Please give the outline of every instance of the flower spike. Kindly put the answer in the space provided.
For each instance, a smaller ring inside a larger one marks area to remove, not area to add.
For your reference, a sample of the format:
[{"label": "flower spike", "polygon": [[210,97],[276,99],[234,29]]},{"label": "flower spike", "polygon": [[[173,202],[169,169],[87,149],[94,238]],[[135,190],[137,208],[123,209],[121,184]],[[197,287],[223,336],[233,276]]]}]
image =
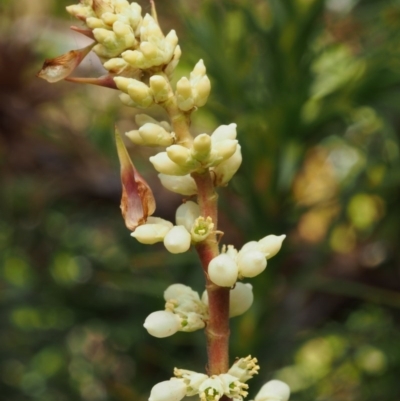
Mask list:
[{"label": "flower spike", "polygon": [[117,129],[116,128],[115,134],[118,156],[120,161],[121,169],[122,194],[121,203],[121,211],[127,228],[133,231],[135,230],[137,226],[144,224],[149,216],[153,214],[156,206],[154,197],[151,189],[143,178],[138,172],[134,166],[130,158],[124,143]]}]

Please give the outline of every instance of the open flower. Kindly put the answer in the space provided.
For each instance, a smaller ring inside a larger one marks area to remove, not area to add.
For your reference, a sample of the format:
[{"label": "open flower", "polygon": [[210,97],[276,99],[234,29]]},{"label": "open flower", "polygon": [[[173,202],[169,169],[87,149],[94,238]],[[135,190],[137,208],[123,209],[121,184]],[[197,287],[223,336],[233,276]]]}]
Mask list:
[{"label": "open flower", "polygon": [[126,148],[117,129],[115,133],[117,149],[121,167],[122,196],[121,201],[121,211],[127,228],[133,231],[135,230],[137,226],[144,224],[149,216],[153,214],[156,206],[154,197],[151,189],[143,178],[138,172],[134,166],[130,158]]}]

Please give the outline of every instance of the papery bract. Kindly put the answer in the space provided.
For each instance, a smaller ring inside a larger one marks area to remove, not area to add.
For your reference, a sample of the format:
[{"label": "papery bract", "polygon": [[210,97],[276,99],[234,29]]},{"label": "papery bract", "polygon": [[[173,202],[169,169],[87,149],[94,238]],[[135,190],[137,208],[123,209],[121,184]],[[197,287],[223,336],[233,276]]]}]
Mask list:
[{"label": "papery bract", "polygon": [[115,133],[117,149],[121,167],[122,196],[121,201],[121,211],[127,228],[134,231],[136,227],[146,222],[148,216],[154,213],[155,209],[155,200],[151,189],[146,182],[138,172],[134,166],[130,158],[126,148],[118,131],[116,129]]},{"label": "papery bract", "polygon": [[89,52],[90,52],[94,45],[94,43],[86,47],[81,49],[76,50],[72,50],[62,55],[52,59],[46,59],[41,70],[37,75],[39,77],[51,83],[57,82],[66,78],[74,71]]}]

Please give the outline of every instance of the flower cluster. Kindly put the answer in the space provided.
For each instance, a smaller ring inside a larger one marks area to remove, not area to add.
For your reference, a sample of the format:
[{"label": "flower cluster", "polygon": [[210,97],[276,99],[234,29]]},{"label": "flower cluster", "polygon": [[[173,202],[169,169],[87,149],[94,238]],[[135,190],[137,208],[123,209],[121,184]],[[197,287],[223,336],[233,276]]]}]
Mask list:
[{"label": "flower cluster", "polygon": [[[160,338],[171,336],[178,331],[189,332],[204,328],[208,318],[208,296],[206,290],[200,299],[199,294],[189,287],[182,284],[173,284],[166,289],[164,293],[165,305],[165,310],[153,312],[145,320],[144,326],[152,336]],[[251,284],[237,283],[234,289],[230,290],[230,308],[229,313],[230,317],[239,316],[248,310],[253,302],[253,295]]]},{"label": "flower cluster", "polygon": [[267,265],[267,260],[276,255],[280,249],[286,235],[277,236],[273,235],[269,235],[258,241],[252,241],[247,243],[238,251],[231,245],[223,248],[222,253],[210,261],[208,268],[208,274],[211,281],[220,286],[225,287],[230,287],[234,285],[238,279],[254,277],[264,271]]},{"label": "flower cluster", "polygon": [[235,401],[242,401],[247,395],[248,386],[245,382],[250,379],[256,374],[258,374],[259,367],[257,364],[257,359],[249,356],[237,360],[227,373],[209,376],[207,375],[188,370],[175,368],[174,373],[175,377],[169,380],[157,384],[152,389],[149,401],[179,401],[184,397],[198,395],[201,401],[217,401],[224,395]]}]

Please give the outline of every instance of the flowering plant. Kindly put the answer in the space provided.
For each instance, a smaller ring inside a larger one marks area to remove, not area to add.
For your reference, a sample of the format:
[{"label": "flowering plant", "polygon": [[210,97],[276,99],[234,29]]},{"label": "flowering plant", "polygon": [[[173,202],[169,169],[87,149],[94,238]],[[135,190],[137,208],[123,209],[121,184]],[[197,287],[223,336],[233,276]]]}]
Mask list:
[{"label": "flowering plant", "polygon": [[[189,77],[182,77],[174,87],[170,81],[182,54],[174,29],[165,36],[158,23],[154,3],[151,14],[143,16],[140,5],[123,0],[81,0],[79,4],[66,7],[69,13],[83,22],[85,26],[71,28],[93,40],[93,44],[46,61],[38,76],[52,83],[64,79],[74,82],[94,84],[120,90],[120,101],[127,106],[145,110],[156,103],[167,112],[170,121],[158,121],[146,114],[138,114],[135,119],[138,129],[127,132],[126,136],[136,145],[165,148],[150,158],[164,188],[186,197],[176,211],[175,223],[153,216],[156,206],[152,190],[134,166],[119,132],[115,132],[117,150],[121,166],[122,197],[121,208],[125,224],[137,241],[150,245],[162,241],[168,251],[175,254],[186,252],[193,246],[198,253],[204,273],[206,290],[201,296],[184,284],[172,284],[164,291],[165,308],[149,315],[144,324],[149,334],[161,338],[170,336],[179,331],[190,332],[204,328],[207,341],[208,364],[204,374],[175,367],[173,378],[157,384],[152,388],[149,401],[178,401],[187,396],[197,396],[202,401],[217,401],[224,398],[240,401],[247,396],[247,383],[259,370],[257,359],[250,356],[239,358],[230,366],[228,353],[229,341],[229,318],[245,313],[253,303],[252,285],[241,280],[255,277],[266,269],[267,263],[280,249],[285,236],[268,235],[260,240],[246,243],[238,250],[231,245],[218,246],[223,233],[218,230],[217,188],[228,184],[242,163],[241,149],[237,139],[236,124],[222,125],[209,134],[205,133],[193,137],[190,130],[191,114],[206,103],[212,87],[202,59],[195,65]],[[106,75],[96,78],[74,78],[69,76],[91,50],[99,57],[106,71]],[[255,401],[288,401],[290,391],[284,382],[273,380],[264,385],[255,397]]]}]

